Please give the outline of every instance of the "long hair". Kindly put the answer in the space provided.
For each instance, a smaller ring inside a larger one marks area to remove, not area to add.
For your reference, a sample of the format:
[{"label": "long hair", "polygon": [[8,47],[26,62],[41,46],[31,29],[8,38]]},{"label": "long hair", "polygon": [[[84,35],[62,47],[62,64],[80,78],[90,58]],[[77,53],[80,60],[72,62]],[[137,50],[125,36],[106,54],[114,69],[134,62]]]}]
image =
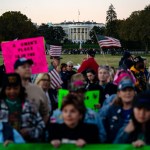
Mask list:
[{"label": "long hair", "polygon": [[[25,89],[21,84],[20,87],[20,92],[18,96],[19,99],[20,97],[21,103],[24,103],[27,96],[26,91],[25,93]],[[5,93],[6,87],[3,87],[0,93],[0,99],[6,99],[7,97]]]},{"label": "long hair", "polygon": [[[138,101],[141,99],[148,99],[146,100],[150,101],[150,96],[150,92],[149,94],[150,91],[146,91],[147,92],[143,92],[137,95],[134,100],[133,105],[133,109],[136,108],[146,108],[148,107],[149,112],[150,110],[150,106],[148,104],[150,104],[150,102],[147,104],[148,103],[143,104],[142,102],[140,106],[140,103]],[[133,133],[134,133],[137,138],[138,134],[142,132],[142,124],[137,121],[134,115],[134,112],[132,112],[132,118],[135,129]],[[145,127],[145,133],[144,131],[145,141],[146,143],[150,144],[150,119],[146,122]]]}]

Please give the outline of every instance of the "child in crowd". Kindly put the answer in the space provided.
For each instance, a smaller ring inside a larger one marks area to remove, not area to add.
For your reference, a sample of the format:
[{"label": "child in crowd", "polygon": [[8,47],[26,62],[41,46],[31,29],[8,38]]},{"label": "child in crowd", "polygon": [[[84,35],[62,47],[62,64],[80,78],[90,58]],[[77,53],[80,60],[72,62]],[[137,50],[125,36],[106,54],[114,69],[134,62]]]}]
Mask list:
[{"label": "child in crowd", "polygon": [[[111,105],[112,106],[109,106],[107,110],[102,110],[107,112],[103,113],[102,111],[100,114],[100,115],[101,127],[101,141],[103,142],[112,143],[114,140],[117,134],[117,133],[121,127],[125,126],[129,121],[131,117],[132,108],[132,104],[135,94],[134,85],[132,81],[128,79],[124,79],[126,80],[122,80],[118,86],[118,90],[117,95],[113,101]],[[104,115],[101,115],[102,114]]]},{"label": "child in crowd", "polygon": [[22,85],[20,76],[16,73],[12,73],[10,74],[6,74],[3,80],[3,87],[1,92],[0,95],[1,100],[0,101],[0,109],[1,121],[4,122],[8,123],[14,128],[21,133],[21,134],[24,138],[26,140],[29,142],[38,141],[40,140],[42,133],[43,135],[43,130],[45,126],[45,124],[42,119],[39,113],[36,113],[35,109],[34,109],[33,105],[26,100],[26,95],[24,87]]},{"label": "child in crowd", "polygon": [[80,147],[84,146],[87,143],[98,143],[99,141],[98,133],[98,129],[96,125],[92,124],[83,123],[84,118],[86,110],[83,100],[80,100],[81,97],[78,96],[73,94],[68,94],[64,99],[62,103],[61,112],[62,110],[62,115],[64,122],[65,123],[59,124],[50,124],[49,133],[49,139],[54,147],[58,147],[61,143],[73,143]]},{"label": "child in crowd", "polygon": [[150,91],[146,91],[146,92],[141,93],[135,97],[135,99],[133,105],[133,114],[132,119],[124,129],[119,132],[117,137],[116,138],[115,143],[131,143],[136,147],[140,147],[146,144],[150,145]]}]

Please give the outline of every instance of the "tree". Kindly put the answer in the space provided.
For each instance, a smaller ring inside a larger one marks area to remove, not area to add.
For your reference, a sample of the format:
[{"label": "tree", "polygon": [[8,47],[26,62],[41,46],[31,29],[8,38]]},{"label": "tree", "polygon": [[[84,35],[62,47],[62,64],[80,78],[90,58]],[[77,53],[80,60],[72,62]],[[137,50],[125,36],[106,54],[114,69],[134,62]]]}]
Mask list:
[{"label": "tree", "polygon": [[150,5],[148,6],[146,6],[144,10],[140,11],[136,11],[131,14],[130,17],[125,20],[124,21],[122,25],[119,33],[121,38],[127,40],[127,41],[131,41],[143,43],[144,47],[145,47],[145,51],[147,52],[149,47],[150,47],[149,42],[150,44],[150,25],[149,27],[150,23]]},{"label": "tree", "polygon": [[36,31],[36,27],[33,24],[30,19],[28,19],[26,15],[21,14],[21,12],[11,11],[7,11],[9,12],[6,12],[0,16],[0,36],[2,40],[13,40],[17,38],[18,39],[26,38],[30,37],[35,36]]},{"label": "tree", "polygon": [[109,8],[107,12],[106,21],[107,23],[117,20],[117,15],[114,9],[115,9],[113,5],[111,4],[109,7]]},{"label": "tree", "polygon": [[[97,43],[97,39],[96,36],[97,34],[102,35],[104,35],[105,31],[105,27],[101,27],[95,26],[91,29],[89,36],[90,35],[91,40],[93,43]],[[96,35],[95,36],[95,34],[96,34]]]},{"label": "tree", "polygon": [[106,34],[109,36],[116,37],[117,24],[116,20],[117,22],[117,15],[114,9],[115,9],[113,5],[111,4],[109,7],[108,11],[105,13],[107,13],[106,20]]},{"label": "tree", "polygon": [[48,25],[44,24],[43,23],[40,27],[39,25],[38,31],[38,35],[43,36],[44,36],[44,37],[46,41],[46,43],[51,44],[61,45],[63,41],[65,36],[66,36],[66,34],[62,27],[54,27],[50,26],[50,28]]}]

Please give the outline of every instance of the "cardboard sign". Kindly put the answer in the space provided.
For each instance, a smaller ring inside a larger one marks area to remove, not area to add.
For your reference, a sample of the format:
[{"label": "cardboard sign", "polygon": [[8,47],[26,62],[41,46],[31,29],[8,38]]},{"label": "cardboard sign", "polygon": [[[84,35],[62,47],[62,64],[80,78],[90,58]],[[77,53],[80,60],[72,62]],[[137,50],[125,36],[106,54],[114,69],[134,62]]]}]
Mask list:
[{"label": "cardboard sign", "polygon": [[85,105],[87,108],[92,108],[90,109],[96,110],[95,107],[95,105],[99,104],[100,91],[88,91],[85,93],[85,97],[84,101]]},{"label": "cardboard sign", "polygon": [[[85,93],[85,97],[84,101],[86,108],[91,108],[92,110],[96,110],[95,107],[96,104],[99,104],[100,91],[88,91]],[[58,94],[58,106],[59,110],[61,107],[63,98],[69,93],[69,91],[64,89],[59,89]]]},{"label": "cardboard sign", "polygon": [[63,89],[59,89],[58,92],[58,108],[60,109],[62,104],[62,100],[63,100],[65,96],[68,96],[66,95],[70,92],[67,90]]},{"label": "cardboard sign", "polygon": [[17,59],[20,58],[24,57],[28,59],[32,59],[34,63],[32,67],[32,72],[33,74],[42,73],[48,72],[48,64],[46,58],[45,52],[44,39],[43,37],[36,37],[38,38],[33,38],[18,40],[6,42],[2,42],[2,53],[4,61],[4,62],[6,69],[6,73],[9,73],[14,72],[14,64]]}]

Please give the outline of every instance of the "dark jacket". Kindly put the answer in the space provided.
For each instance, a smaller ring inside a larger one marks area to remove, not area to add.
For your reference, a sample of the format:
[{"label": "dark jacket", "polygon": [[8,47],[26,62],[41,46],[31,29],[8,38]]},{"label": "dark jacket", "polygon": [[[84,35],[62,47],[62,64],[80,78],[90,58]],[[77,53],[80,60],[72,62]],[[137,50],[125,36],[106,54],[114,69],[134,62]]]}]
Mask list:
[{"label": "dark jacket", "polygon": [[49,141],[56,139],[62,140],[62,139],[75,140],[82,139],[86,141],[88,143],[99,143],[98,130],[97,126],[93,124],[81,123],[80,123],[74,128],[69,128],[66,124],[62,123],[64,124],[51,123],[53,124],[50,124],[49,131]]},{"label": "dark jacket", "polygon": [[123,114],[123,110],[121,106],[112,105],[107,112],[106,118],[103,118],[103,124],[106,132],[107,138],[106,136],[107,141],[105,142],[112,143],[116,136],[120,128],[121,128],[126,125],[129,121],[131,117],[131,115],[128,116],[127,120],[125,120]]}]

